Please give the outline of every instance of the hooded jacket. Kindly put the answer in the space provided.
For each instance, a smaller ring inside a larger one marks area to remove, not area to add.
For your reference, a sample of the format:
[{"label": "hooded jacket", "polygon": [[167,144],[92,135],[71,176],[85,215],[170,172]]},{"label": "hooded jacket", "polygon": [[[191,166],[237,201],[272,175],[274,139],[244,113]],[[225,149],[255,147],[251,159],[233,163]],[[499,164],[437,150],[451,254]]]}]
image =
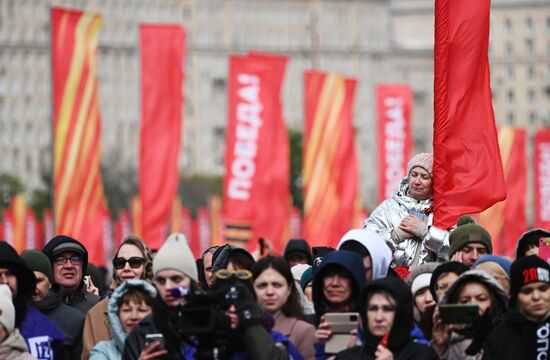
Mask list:
[{"label": "hooded jacket", "polygon": [[542,237],[550,237],[550,231],[542,229],[534,229],[526,232],[522,234],[518,241],[516,248],[515,255],[516,259],[520,258],[525,256],[525,252],[527,251],[526,247],[529,242],[536,241]]},{"label": "hooded jacket", "polygon": [[384,240],[380,235],[373,231],[366,229],[354,229],[347,232],[340,240],[337,247],[338,251],[347,241],[356,241],[363,245],[369,253],[372,265],[372,280],[387,277],[389,267],[392,260],[392,254],[390,249],[384,241]]},{"label": "hooded jacket", "polygon": [[365,273],[365,269],[361,257],[353,252],[345,251],[333,251],[327,254],[315,274],[313,280],[312,294],[317,320],[327,311],[327,304],[324,298],[323,291],[323,278],[328,268],[337,267],[347,270],[351,275],[351,284],[352,294],[349,303],[349,309],[346,311],[357,311],[358,307],[358,298],[361,291],[366,286]]},{"label": "hooded jacket", "polygon": [[18,329],[14,329],[14,331],[5,338],[0,344],[0,359],[7,360],[36,360],[36,357],[32,356],[28,351],[26,344]]},{"label": "hooded jacket", "polygon": [[137,287],[142,287],[153,299],[156,295],[157,291],[153,286],[142,280],[129,280],[124,282],[116,288],[109,300],[108,307],[108,312],[109,324],[111,329],[112,339],[111,341],[102,341],[93,347],[90,353],[90,359],[95,360],[116,360],[121,359],[121,356],[124,350],[124,344],[126,336],[119,318],[119,309],[118,302],[130,288]]},{"label": "hooded jacket", "polygon": [[4,267],[10,269],[15,275],[17,279],[17,294],[13,301],[16,312],[15,319],[15,327],[19,327],[26,315],[27,308],[33,296],[36,286],[36,278],[31,270],[20,257],[12,246],[6,242],[0,240],[0,267]]},{"label": "hooded jacket", "polygon": [[523,359],[527,360],[544,359],[548,359],[550,355],[550,318],[538,323],[531,321],[521,314],[516,306],[505,315],[503,322],[495,327],[491,332],[485,343],[485,349],[488,359],[508,360]]},{"label": "hooded jacket", "polygon": [[[379,233],[389,246],[393,253],[393,261],[395,266],[405,266],[410,267],[413,263],[417,248],[420,246],[419,264],[440,259],[446,260],[448,258],[449,244],[449,233],[442,229],[433,226],[433,215],[430,211],[433,205],[433,199],[417,200],[408,195],[408,179],[406,176],[399,184],[397,192],[390,198],[381,203],[371,214],[365,221],[364,226],[365,228]],[[403,218],[409,215],[413,211],[425,214],[425,220],[428,226],[428,232],[420,239],[416,238],[406,239],[398,242],[391,238],[392,233],[394,229],[398,227]]]},{"label": "hooded jacket", "polygon": [[[62,296],[64,303],[68,305],[76,308],[84,313],[91,309],[101,298],[97,295],[86,291],[86,285],[84,282],[84,276],[87,272],[88,262],[88,253],[85,247],[78,241],[70,237],[62,235],[58,235],[53,238],[44,246],[43,251],[48,257],[53,267],[53,253],[55,248],[60,245],[66,243],[73,243],[82,247],[84,251],[83,255],[82,270],[82,278],[79,286],[77,290],[70,294]],[[56,283],[53,291],[61,293],[59,287]]]},{"label": "hooded jacket", "polygon": [[365,341],[363,345],[354,347],[343,351],[337,354],[336,359],[340,360],[345,359],[375,359],[375,355],[376,349],[382,338],[373,335],[368,328],[367,309],[367,298],[373,291],[382,290],[389,292],[397,304],[394,321],[388,337],[387,347],[393,354],[394,360],[417,359],[422,360],[437,359],[437,356],[431,348],[413,342],[410,335],[413,327],[413,301],[410,289],[404,282],[394,276],[376,280],[369,284],[361,294],[360,311],[365,337]]},{"label": "hooded jacket", "polygon": [[293,253],[296,252],[302,253],[307,259],[307,262],[310,266],[312,263],[312,256],[311,249],[309,245],[305,239],[290,239],[286,245],[284,251],[284,256],[288,261],[288,256]]},{"label": "hooded jacket", "polygon": [[496,302],[490,309],[473,324],[469,327],[460,331],[453,331],[449,341],[447,350],[441,359],[482,359],[484,355],[483,349],[486,338],[491,331],[501,320],[504,314],[508,300],[508,296],[504,291],[500,285],[494,278],[482,271],[476,270],[469,270],[460,275],[459,277],[447,291],[441,300],[439,304],[451,304],[456,303],[460,291],[465,284],[473,282],[477,282],[483,284],[488,290]]}]

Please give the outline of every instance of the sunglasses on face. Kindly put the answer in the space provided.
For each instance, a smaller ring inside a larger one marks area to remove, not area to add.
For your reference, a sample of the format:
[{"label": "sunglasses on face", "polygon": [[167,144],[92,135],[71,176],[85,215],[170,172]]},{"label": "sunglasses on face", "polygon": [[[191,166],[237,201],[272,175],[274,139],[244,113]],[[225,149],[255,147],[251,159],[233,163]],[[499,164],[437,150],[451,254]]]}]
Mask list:
[{"label": "sunglasses on face", "polygon": [[221,270],[217,270],[214,274],[214,277],[217,279],[224,280],[229,278],[233,276],[240,280],[249,280],[252,278],[252,274],[250,271],[246,270],[235,270],[219,269]]},{"label": "sunglasses on face", "polygon": [[129,264],[131,268],[136,269],[140,267],[145,261],[145,259],[141,257],[131,257],[130,259],[126,259],[121,257],[118,257],[113,259],[113,265],[115,269],[119,270],[124,268],[127,262]]}]

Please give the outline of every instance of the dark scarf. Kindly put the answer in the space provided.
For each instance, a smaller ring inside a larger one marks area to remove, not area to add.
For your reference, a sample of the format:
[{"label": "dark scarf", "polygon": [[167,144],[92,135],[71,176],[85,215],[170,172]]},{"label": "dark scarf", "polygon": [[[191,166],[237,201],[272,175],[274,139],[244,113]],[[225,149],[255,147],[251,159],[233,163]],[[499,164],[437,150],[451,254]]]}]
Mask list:
[{"label": "dark scarf", "polygon": [[167,306],[157,293],[157,296],[153,299],[152,314],[153,322],[158,331],[163,334],[165,340],[166,346],[170,353],[175,352],[179,353],[181,342],[177,337],[171,327],[170,324],[171,319],[175,316],[176,310]]},{"label": "dark scarf", "polygon": [[[550,317],[539,323],[531,321],[521,314],[516,306],[508,311],[503,320],[517,330],[522,341],[522,353],[524,359],[537,359],[539,354],[539,347],[541,351],[547,355],[541,358],[548,358],[550,351],[548,348],[544,351],[545,344],[550,340]],[[536,342],[540,339],[540,343]]]}]

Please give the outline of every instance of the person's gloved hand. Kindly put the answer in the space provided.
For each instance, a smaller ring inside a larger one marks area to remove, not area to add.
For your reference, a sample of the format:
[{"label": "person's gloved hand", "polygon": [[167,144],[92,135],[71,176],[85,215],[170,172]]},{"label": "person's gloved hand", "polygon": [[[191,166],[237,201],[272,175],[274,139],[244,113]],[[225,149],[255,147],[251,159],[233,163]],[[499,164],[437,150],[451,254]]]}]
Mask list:
[{"label": "person's gloved hand", "polygon": [[239,322],[239,328],[245,330],[260,323],[261,317],[261,312],[259,307],[256,302],[256,300],[247,287],[243,284],[236,281],[231,287],[226,296],[232,297],[236,308]]}]

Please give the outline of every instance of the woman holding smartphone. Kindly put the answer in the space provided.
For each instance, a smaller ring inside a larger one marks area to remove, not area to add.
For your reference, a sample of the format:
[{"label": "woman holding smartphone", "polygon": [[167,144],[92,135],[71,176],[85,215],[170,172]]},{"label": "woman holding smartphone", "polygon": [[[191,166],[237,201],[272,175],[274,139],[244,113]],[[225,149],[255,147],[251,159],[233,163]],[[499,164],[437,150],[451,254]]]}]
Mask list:
[{"label": "woman holding smartphone", "polygon": [[[123,239],[116,252],[113,259],[113,275],[111,289],[115,289],[119,285],[127,280],[140,279],[148,282],[152,282],[152,259],[150,251],[146,244],[137,236],[131,235]],[[109,326],[108,311],[108,305],[109,299],[107,298],[97,303],[86,315],[83,331],[82,340],[83,345],[82,360],[88,359],[90,350],[99,342],[112,339],[111,330]]]},{"label": "woman holding smartphone", "polygon": [[268,313],[274,318],[275,322],[274,326],[272,330],[279,332],[288,337],[305,359],[314,359],[315,327],[303,320],[303,312],[298,292],[291,271],[287,262],[283,257],[277,257],[269,255],[259,260],[252,268],[253,282],[254,289],[256,293],[257,301],[264,311]]},{"label": "woman holding smartphone", "polygon": [[[481,270],[470,270],[463,273],[446,292],[438,305],[453,304],[478,305],[478,316],[463,324],[444,324],[443,314],[436,307],[433,332],[431,345],[442,359],[458,359],[475,360],[484,359],[484,346],[485,340],[495,325],[501,321],[506,309],[508,297],[496,279]],[[466,315],[457,318],[466,318]]]},{"label": "woman holding smartphone", "polygon": [[392,277],[388,277],[371,282],[362,292],[360,300],[360,314],[362,326],[362,333],[357,336],[362,339],[363,345],[353,347],[336,354],[336,360],[354,360],[359,359],[396,360],[413,359],[424,360],[439,359],[430,347],[412,342],[410,333],[413,322],[413,301],[410,288],[400,279]]},{"label": "woman holding smartphone", "polygon": [[146,316],[151,313],[153,300],[156,295],[156,290],[153,286],[142,280],[128,280],[115,289],[109,301],[108,309],[109,323],[112,334],[112,340],[108,341],[102,341],[93,347],[90,353],[90,360],[120,360],[124,349],[124,342],[127,334]]}]

